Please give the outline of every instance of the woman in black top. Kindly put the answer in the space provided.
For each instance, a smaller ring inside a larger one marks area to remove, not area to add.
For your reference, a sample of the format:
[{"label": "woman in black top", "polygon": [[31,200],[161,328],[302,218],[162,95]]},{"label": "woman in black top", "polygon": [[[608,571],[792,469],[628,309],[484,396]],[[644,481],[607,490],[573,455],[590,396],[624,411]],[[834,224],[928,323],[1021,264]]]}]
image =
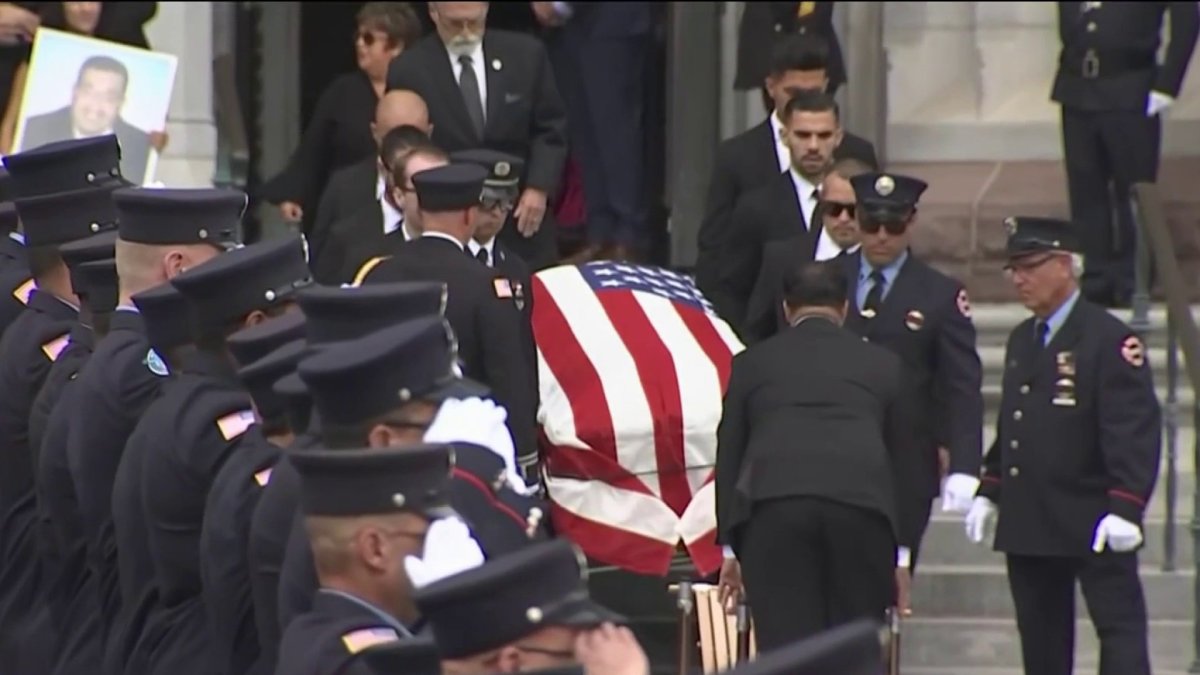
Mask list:
[{"label": "woman in black top", "polygon": [[358,69],[334,79],[321,95],[299,145],[284,170],[263,186],[262,197],[279,206],[281,215],[288,222],[302,221],[306,235],[317,212],[317,203],[330,175],[338,169],[356,163],[378,151],[370,130],[376,105],[386,88],[386,76],[389,62],[420,37],[420,22],[407,2],[368,2],[356,15],[358,27],[354,39]]}]

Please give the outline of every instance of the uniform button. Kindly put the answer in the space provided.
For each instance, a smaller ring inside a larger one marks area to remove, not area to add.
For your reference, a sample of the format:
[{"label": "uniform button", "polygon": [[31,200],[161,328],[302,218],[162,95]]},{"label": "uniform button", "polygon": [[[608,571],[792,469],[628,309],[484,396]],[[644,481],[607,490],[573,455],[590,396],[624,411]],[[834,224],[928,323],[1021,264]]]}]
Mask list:
[{"label": "uniform button", "polygon": [[1013,440],[1011,441],[1010,442],[1010,448],[1015,450],[1019,448],[1019,443],[1017,440]]},{"label": "uniform button", "polygon": [[869,337],[865,336],[863,336],[862,339],[865,342],[869,342]]},{"label": "uniform button", "polygon": [[1022,411],[1018,410],[1013,413],[1013,418],[1015,421],[1019,421],[1022,419],[1023,415]]},{"label": "uniform button", "polygon": [[1021,385],[1021,386],[1019,390],[1021,394],[1028,394],[1030,390],[1030,389],[1029,385],[1025,384]]},{"label": "uniform button", "polygon": [[782,25],[778,23],[774,25],[774,31],[778,33],[782,31]]},{"label": "uniform button", "polygon": [[1009,473],[1010,477],[1018,477],[1020,473],[1019,468],[1014,466],[1009,469]]},{"label": "uniform button", "polygon": [[804,26],[800,27],[799,32],[801,34],[806,34],[807,30],[807,26]]},{"label": "uniform button", "polygon": [[1094,32],[1097,30],[1097,26],[1095,22],[1089,22],[1086,27],[1087,32]]}]

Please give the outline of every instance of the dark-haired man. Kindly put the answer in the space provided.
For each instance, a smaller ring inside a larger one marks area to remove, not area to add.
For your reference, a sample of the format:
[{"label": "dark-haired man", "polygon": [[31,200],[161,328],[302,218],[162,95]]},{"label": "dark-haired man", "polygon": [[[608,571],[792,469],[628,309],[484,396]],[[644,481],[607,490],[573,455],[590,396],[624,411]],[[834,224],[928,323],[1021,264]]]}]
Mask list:
[{"label": "dark-haired man", "polygon": [[743,194],[734,209],[725,232],[718,272],[714,285],[705,291],[721,317],[737,328],[742,329],[750,296],[761,266],[763,248],[766,243],[799,235],[807,239],[803,247],[809,260],[817,258],[820,240],[819,187],[832,167],[836,150],[843,138],[838,107],[832,97],[821,92],[804,91],[792,98],[785,106],[782,118],[784,124],[782,140],[787,147],[789,162],[785,171],[765,180],[761,187]]},{"label": "dark-haired man", "polygon": [[[787,103],[800,92],[823,92],[828,84],[828,45],[816,35],[794,35],[778,41],[772,52],[770,71],[764,83],[774,103],[774,110],[763,122],[740,134],[721,143],[716,152],[705,213],[698,236],[698,255],[696,263],[697,285],[710,297],[717,283],[727,234],[739,224],[730,217],[741,195],[770,181],[790,166],[790,154],[783,139],[784,115]],[[853,157],[862,160],[873,168],[878,166],[875,150],[869,140],[844,132],[842,139],[834,148],[835,159]]]},{"label": "dark-haired man", "polygon": [[129,85],[129,73],[127,67],[117,59],[104,55],[95,55],[87,59],[80,67],[68,106],[26,120],[21,142],[22,148],[32,148],[50,142],[115,134],[120,142],[122,174],[132,182],[139,185],[144,182],[151,146],[149,134],[126,121],[120,115]]},{"label": "dark-haired man", "polygon": [[850,303],[848,281],[840,262],[804,263],[792,270],[785,282],[786,315],[791,328],[734,356],[718,434],[716,492],[719,541],[729,547],[721,576],[722,594],[739,590],[743,568],[748,599],[755,617],[758,648],[764,652],[860,618],[881,619],[893,598],[896,539],[892,454],[905,436],[901,365],[897,356],[841,327]]}]

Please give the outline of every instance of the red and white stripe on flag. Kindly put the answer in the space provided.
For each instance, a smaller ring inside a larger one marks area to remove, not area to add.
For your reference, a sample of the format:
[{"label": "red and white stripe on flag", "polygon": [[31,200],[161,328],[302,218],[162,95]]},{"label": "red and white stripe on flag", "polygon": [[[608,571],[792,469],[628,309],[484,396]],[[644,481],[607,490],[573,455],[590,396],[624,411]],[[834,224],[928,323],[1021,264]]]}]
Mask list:
[{"label": "red and white stripe on flag", "polygon": [[744,348],[728,325],[718,318],[689,277],[660,268],[620,263],[600,262],[547,269],[533,276],[533,328],[538,350],[541,437],[547,488],[555,528],[595,560],[641,574],[665,575],[677,546],[683,543],[700,573],[707,574],[721,566],[721,552],[715,544],[716,520],[712,478],[716,449],[716,433],[732,357]]}]

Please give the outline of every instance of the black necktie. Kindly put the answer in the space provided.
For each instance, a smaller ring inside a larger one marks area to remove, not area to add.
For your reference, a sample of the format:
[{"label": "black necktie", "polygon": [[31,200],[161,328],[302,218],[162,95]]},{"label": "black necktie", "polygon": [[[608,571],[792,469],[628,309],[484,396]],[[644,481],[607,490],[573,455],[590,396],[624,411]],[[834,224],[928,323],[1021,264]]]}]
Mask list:
[{"label": "black necktie", "polygon": [[489,265],[489,256],[488,252],[486,248],[481,248],[473,255],[477,260],[486,266]]},{"label": "black necktie", "polygon": [[469,116],[478,137],[482,139],[484,130],[484,113],[479,88],[479,84],[473,66],[473,58],[468,55],[458,56],[458,62],[461,66],[461,72],[459,78],[459,86]]},{"label": "black necktie", "polygon": [[885,278],[883,273],[877,269],[872,271],[869,278],[872,283],[872,285],[867,294],[863,306],[863,314],[869,318],[875,316],[878,312],[882,303],[883,295],[885,288]]},{"label": "black necktie", "polygon": [[1046,344],[1046,340],[1049,330],[1048,322],[1039,319],[1035,321],[1034,328],[1034,346],[1036,352],[1041,352],[1044,348]]}]

